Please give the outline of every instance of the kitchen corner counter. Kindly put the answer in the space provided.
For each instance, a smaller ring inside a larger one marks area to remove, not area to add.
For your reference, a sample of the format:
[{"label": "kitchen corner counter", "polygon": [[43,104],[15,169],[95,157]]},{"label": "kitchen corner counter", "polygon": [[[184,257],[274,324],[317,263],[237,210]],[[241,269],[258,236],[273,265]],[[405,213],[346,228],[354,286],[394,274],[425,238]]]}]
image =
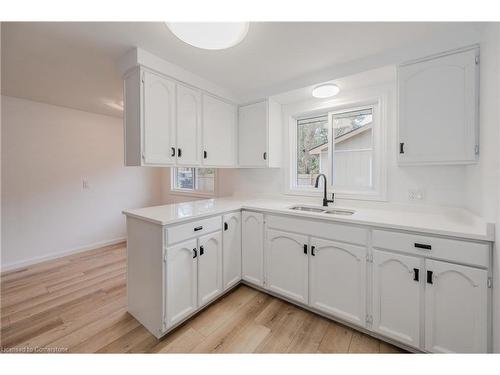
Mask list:
[{"label": "kitchen corner counter", "polygon": [[390,229],[394,229],[453,237],[470,240],[493,242],[495,229],[493,224],[464,209],[446,208],[441,208],[437,210],[426,210],[414,208],[393,206],[389,205],[377,208],[333,206],[329,207],[355,209],[355,214],[349,216],[331,215],[321,213],[294,211],[289,208],[298,205],[315,206],[298,201],[271,199],[253,199],[217,198],[136,209],[124,210],[123,213],[129,217],[145,220],[160,225],[169,225],[243,209],[299,217],[303,217]]}]

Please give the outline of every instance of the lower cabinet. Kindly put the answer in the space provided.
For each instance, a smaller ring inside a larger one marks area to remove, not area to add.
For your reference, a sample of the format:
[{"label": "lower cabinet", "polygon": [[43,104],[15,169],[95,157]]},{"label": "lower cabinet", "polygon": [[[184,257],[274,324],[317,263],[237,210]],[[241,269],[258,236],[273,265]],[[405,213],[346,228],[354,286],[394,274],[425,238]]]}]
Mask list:
[{"label": "lower cabinet", "polygon": [[487,271],[470,267],[432,260],[426,260],[425,291],[425,350],[431,352],[483,353],[487,352],[488,333],[487,314]]},{"label": "lower cabinet", "polygon": [[307,304],[308,300],[308,246],[309,240],[308,236],[280,231],[274,230],[267,230],[266,253],[266,266],[267,270],[266,287],[270,290],[296,301]]},{"label": "lower cabinet", "polygon": [[222,250],[221,231],[209,234],[174,245],[166,249],[166,289],[166,328],[171,327],[193,313],[199,308],[208,303],[222,293]]},{"label": "lower cabinet", "polygon": [[420,313],[422,288],[419,279],[423,277],[422,264],[420,258],[377,250],[373,250],[373,322],[372,329],[376,332],[417,349],[420,345]]},{"label": "lower cabinet", "polygon": [[197,239],[193,239],[167,248],[166,253],[166,326],[169,327],[181,321],[197,309],[198,305],[197,289],[198,281]]},{"label": "lower cabinet", "polygon": [[241,253],[241,213],[238,212],[223,215],[223,289],[226,290],[241,281],[241,270],[242,266]]},{"label": "lower cabinet", "polygon": [[222,241],[221,232],[219,231],[214,233],[203,236],[198,239],[198,304],[200,307],[206,304],[222,293]]},{"label": "lower cabinet", "polygon": [[[373,250],[373,330],[407,345],[430,352],[451,353],[484,353],[488,351],[488,274],[486,270],[462,265],[377,250]],[[420,337],[425,337],[424,342],[420,342]]]},{"label": "lower cabinet", "polygon": [[242,279],[259,286],[264,286],[264,281],[264,216],[260,213],[248,211],[242,211]]},{"label": "lower cabinet", "polygon": [[308,304],[312,307],[357,325],[365,326],[366,306],[366,259],[367,251],[366,247],[347,244],[315,238],[311,238],[310,257],[309,287],[310,293]]}]

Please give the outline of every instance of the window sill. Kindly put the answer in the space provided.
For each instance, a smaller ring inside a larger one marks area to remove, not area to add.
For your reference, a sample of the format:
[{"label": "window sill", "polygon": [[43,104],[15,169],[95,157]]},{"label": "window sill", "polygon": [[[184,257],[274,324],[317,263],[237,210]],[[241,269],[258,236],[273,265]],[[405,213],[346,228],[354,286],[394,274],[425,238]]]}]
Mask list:
[{"label": "window sill", "polygon": [[215,193],[213,192],[201,192],[197,191],[177,190],[170,190],[170,194],[172,195],[183,196],[193,197],[204,198],[215,198]]}]

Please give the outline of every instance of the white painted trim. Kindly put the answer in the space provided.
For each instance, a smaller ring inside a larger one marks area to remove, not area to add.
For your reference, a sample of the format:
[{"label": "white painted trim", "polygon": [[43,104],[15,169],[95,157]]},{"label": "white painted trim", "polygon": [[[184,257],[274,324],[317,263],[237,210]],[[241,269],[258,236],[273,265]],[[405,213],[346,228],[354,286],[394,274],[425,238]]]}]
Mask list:
[{"label": "white painted trim", "polygon": [[79,247],[74,248],[60,252],[56,252],[52,253],[42,256],[36,257],[21,261],[6,264],[2,263],[0,272],[4,272],[11,271],[35,264],[40,263],[51,260],[86,251],[93,250],[102,247],[114,245],[122,242],[126,241],[126,237],[121,237],[115,239],[104,241],[98,242],[91,244]]}]

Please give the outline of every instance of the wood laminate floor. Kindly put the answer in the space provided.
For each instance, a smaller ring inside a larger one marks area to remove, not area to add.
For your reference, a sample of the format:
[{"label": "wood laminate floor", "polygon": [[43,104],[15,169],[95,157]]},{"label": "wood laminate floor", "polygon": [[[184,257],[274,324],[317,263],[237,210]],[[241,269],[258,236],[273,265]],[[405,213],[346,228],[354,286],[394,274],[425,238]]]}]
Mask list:
[{"label": "wood laminate floor", "polygon": [[5,351],[14,348],[35,348],[39,351],[52,351],[86,353],[249,353],[402,353],[400,349],[246,286],[238,287],[161,340],[157,340],[126,311],[126,253],[124,243],[41,263],[1,275],[1,326],[0,347]]}]

